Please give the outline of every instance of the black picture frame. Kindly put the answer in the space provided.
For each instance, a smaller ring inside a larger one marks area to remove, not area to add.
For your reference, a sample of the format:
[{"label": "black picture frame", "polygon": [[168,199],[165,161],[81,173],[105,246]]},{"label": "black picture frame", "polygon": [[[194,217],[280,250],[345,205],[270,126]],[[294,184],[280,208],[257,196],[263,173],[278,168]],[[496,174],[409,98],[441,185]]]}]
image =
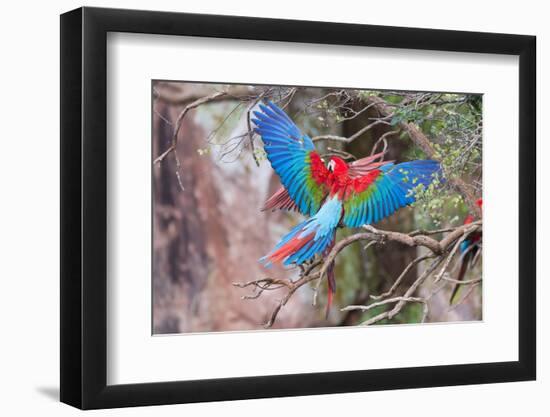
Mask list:
[{"label": "black picture frame", "polygon": [[[533,380],[536,376],[536,163],[536,110],[536,38],[532,36],[303,21],[95,8],[84,7],[61,15],[61,369],[61,401],[79,408],[88,409],[335,393]],[[108,32],[120,32],[311,43],[514,55],[519,56],[519,291],[519,361],[505,362],[285,375],[263,376],[108,386],[106,382],[107,368],[107,284],[107,182],[106,41]]]}]

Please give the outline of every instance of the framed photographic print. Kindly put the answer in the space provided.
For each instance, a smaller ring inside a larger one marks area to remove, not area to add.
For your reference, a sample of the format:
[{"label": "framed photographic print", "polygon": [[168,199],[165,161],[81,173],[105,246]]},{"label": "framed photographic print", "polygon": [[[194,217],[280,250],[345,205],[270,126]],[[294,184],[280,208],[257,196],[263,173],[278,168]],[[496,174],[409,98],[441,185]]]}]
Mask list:
[{"label": "framed photographic print", "polygon": [[528,380],[535,379],[535,38],[530,36],[126,10],[83,8],[61,15],[61,401],[85,409]]}]

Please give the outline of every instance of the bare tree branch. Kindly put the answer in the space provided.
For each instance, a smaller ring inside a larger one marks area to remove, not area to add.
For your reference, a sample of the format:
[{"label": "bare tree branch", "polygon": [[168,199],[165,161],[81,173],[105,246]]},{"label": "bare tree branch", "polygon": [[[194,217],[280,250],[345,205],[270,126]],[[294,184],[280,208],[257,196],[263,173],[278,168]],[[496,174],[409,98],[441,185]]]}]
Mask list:
[{"label": "bare tree branch", "polygon": [[[383,143],[384,145],[382,151],[385,155],[388,145],[386,138],[390,136],[394,135],[398,133],[398,131],[389,131],[380,136],[379,138],[374,144],[371,151],[371,156],[374,155],[377,150],[379,143]],[[384,157],[383,155],[382,158]]]},{"label": "bare tree branch", "polygon": [[[290,299],[297,290],[304,285],[314,280],[319,279],[319,273],[315,273],[313,274],[306,274],[296,281],[265,278],[261,280],[244,283],[233,283],[234,286],[241,288],[251,287],[260,288],[261,293],[262,292],[269,289],[277,289],[283,286],[287,287],[288,291],[273,310],[270,316],[264,325],[267,328],[272,327],[280,310]],[[242,297],[245,299],[253,299],[258,297],[256,295]],[[269,288],[273,284],[278,285],[278,288]]]},{"label": "bare tree branch", "polygon": [[[368,231],[354,234],[339,241],[323,259],[319,259],[305,267],[301,266],[300,278],[296,281],[265,278],[244,283],[233,283],[237,287],[241,288],[254,287],[253,295],[244,296],[245,299],[256,299],[264,290],[279,289],[285,287],[289,290],[273,311],[265,326],[269,327],[273,325],[281,308],[286,304],[298,288],[310,282],[317,280],[313,304],[316,305],[317,293],[317,288],[326,274],[329,266],[343,249],[357,241],[368,240],[370,244],[383,244],[390,241],[413,247],[424,247],[430,250],[430,253],[419,257],[409,263],[388,291],[378,296],[371,296],[377,306],[397,302],[394,308],[368,320],[364,324],[372,324],[384,319],[391,319],[400,312],[407,302],[419,302],[424,304],[424,320],[428,313],[427,300],[413,297],[414,293],[423,282],[428,278],[441,262],[445,261],[445,269],[455,253],[454,249],[459,246],[461,241],[474,232],[481,230],[482,224],[481,220],[469,224],[438,232],[439,233],[449,233],[439,241],[426,235],[421,235],[415,230],[414,235],[377,229],[369,225],[362,228]],[[391,298],[395,301],[387,301],[387,297],[393,294],[408,272],[416,265],[426,260],[436,258],[431,266],[424,271],[407,290],[403,296]],[[355,309],[371,310],[370,306],[354,306]]]},{"label": "bare tree branch", "polygon": [[[194,101],[188,104],[180,113],[176,121],[174,129],[172,136],[172,142],[170,147],[154,160],[154,164],[160,163],[166,156],[176,149],[178,138],[178,134],[182,124],[184,118],[189,110],[196,108],[203,104],[216,101],[223,97],[227,96],[227,93],[222,91],[223,92],[216,92],[207,96],[201,97]],[[176,155],[176,160],[178,171],[180,167]]]},{"label": "bare tree branch", "polygon": [[[380,321],[384,319],[391,319],[396,316],[400,312],[407,302],[406,300],[410,299],[411,297],[418,288],[430,275],[439,264],[443,258],[439,257],[434,260],[431,266],[424,271],[407,290],[402,297],[392,309],[388,311],[383,312],[378,315],[371,318],[360,324],[363,325],[370,325]],[[422,299],[425,301],[424,306],[424,312],[422,320],[423,321],[427,318],[428,310],[427,299]]]},{"label": "bare tree branch", "polygon": [[396,297],[392,298],[386,299],[385,300],[372,303],[367,306],[363,305],[350,305],[345,307],[340,310],[345,311],[360,310],[364,312],[372,309],[373,308],[392,303],[397,302],[413,302],[426,304],[426,300],[422,298],[414,297]]},{"label": "bare tree branch", "polygon": [[404,278],[411,269],[420,263],[426,260],[434,257],[434,255],[423,255],[425,256],[420,256],[416,258],[411,262],[407,265],[400,275],[395,281],[388,291],[384,292],[383,294],[377,295],[371,295],[370,297],[375,300],[379,300],[386,297],[392,295],[397,288],[401,283]]}]

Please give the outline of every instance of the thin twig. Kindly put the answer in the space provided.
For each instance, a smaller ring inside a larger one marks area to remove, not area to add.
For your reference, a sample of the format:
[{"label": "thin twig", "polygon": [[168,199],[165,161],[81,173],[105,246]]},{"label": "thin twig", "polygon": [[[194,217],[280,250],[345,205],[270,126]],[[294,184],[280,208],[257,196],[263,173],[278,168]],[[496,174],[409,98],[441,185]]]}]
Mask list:
[{"label": "thin twig", "polygon": [[426,260],[434,257],[435,255],[432,254],[428,255],[420,256],[415,259],[409,263],[396,280],[389,290],[379,295],[371,295],[370,297],[375,300],[379,300],[386,297],[392,295],[406,275],[413,267]]},{"label": "thin twig", "polygon": [[415,297],[404,297],[401,296],[397,297],[391,298],[380,301],[374,302],[368,305],[350,305],[345,307],[340,310],[345,311],[360,310],[364,312],[371,310],[373,308],[384,305],[396,302],[406,302],[427,303],[423,298]]},{"label": "thin twig", "polygon": [[327,140],[338,141],[345,143],[350,143],[374,127],[380,124],[385,124],[390,125],[386,120],[378,119],[373,122],[367,125],[361,129],[351,136],[346,138],[347,137],[332,135],[321,135],[313,137],[312,140],[313,141]]},{"label": "thin twig", "polygon": [[388,146],[386,139],[388,137],[392,135],[394,135],[398,133],[398,131],[389,131],[380,136],[380,137],[375,143],[372,148],[370,156],[374,155],[380,142],[381,142],[385,143],[382,151],[384,155],[385,154]]},{"label": "thin twig", "polygon": [[[215,101],[228,94],[225,92],[217,92],[212,94],[198,99],[187,105],[179,115],[176,121],[173,133],[170,147],[154,160],[154,164],[160,163],[165,159],[167,155],[174,151],[176,147],[178,139],[178,134],[182,124],[184,118],[188,111],[197,107],[203,104]],[[176,161],[179,171],[179,162],[176,155]]]}]

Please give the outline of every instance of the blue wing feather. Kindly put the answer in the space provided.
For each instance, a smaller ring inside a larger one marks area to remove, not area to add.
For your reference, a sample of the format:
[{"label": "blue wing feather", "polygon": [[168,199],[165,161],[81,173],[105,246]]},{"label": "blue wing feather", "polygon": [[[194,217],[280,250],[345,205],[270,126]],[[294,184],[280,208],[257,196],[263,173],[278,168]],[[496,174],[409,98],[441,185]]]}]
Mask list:
[{"label": "blue wing feather", "polygon": [[319,184],[312,179],[311,155],[314,151],[314,145],[310,137],[302,133],[284,111],[271,102],[259,104],[260,111],[253,111],[254,117],[252,121],[255,126],[255,132],[261,136],[267,157],[293,202],[294,202],[301,213],[308,215],[313,215],[320,209],[322,201],[328,192],[324,184]]},{"label": "blue wing feather", "polygon": [[[430,160],[417,160],[398,164],[391,163],[380,167],[381,174],[365,191],[351,195],[344,204],[344,212],[343,223],[349,227],[357,227],[362,225],[375,223],[392,214],[401,207],[411,204],[416,200],[413,191],[420,183],[427,187],[437,178],[443,182],[440,165],[438,162]],[[357,210],[359,207],[359,215]]]}]

